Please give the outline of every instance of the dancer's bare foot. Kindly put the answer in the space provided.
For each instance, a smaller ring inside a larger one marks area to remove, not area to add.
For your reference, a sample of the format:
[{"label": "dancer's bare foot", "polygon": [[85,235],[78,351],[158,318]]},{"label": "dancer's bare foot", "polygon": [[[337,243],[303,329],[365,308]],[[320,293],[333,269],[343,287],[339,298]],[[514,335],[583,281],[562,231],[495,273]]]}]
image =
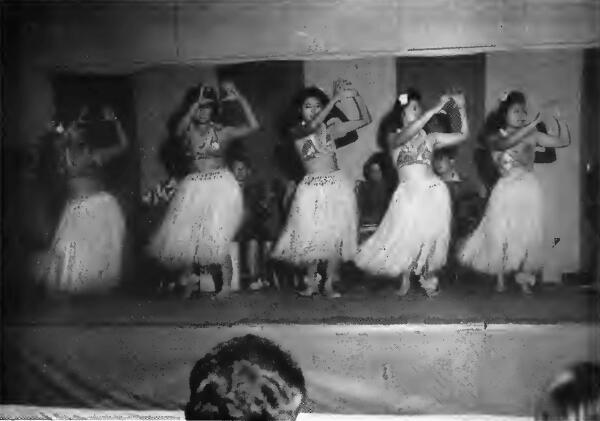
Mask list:
[{"label": "dancer's bare foot", "polygon": [[526,284],[522,284],[521,287],[522,293],[525,295],[532,295],[533,293],[533,292],[530,286]]},{"label": "dancer's bare foot", "polygon": [[307,287],[306,289],[297,292],[298,295],[304,297],[311,297],[317,293],[315,289],[311,287]]},{"label": "dancer's bare foot", "polygon": [[327,298],[336,299],[342,297],[342,294],[334,290],[333,286],[334,284],[339,282],[339,277],[335,276],[332,276],[331,280],[327,279],[323,287],[323,295],[327,297]]},{"label": "dancer's bare foot", "polygon": [[430,299],[440,294],[439,284],[439,279],[435,276],[426,277],[421,275],[420,280],[421,285],[425,291],[427,295]]},{"label": "dancer's bare foot", "polygon": [[530,295],[533,293],[531,288],[535,283],[535,276],[531,274],[525,273],[518,273],[515,277],[515,281],[520,285],[523,295]]},{"label": "dancer's bare foot", "polygon": [[182,285],[181,298],[184,299],[190,299],[193,297],[194,293],[199,286],[196,284],[191,282],[184,285]]},{"label": "dancer's bare foot", "polygon": [[328,298],[333,299],[341,298],[342,296],[342,294],[332,289],[330,290],[328,290],[324,291],[324,295]]},{"label": "dancer's bare foot", "polygon": [[219,292],[215,293],[212,297],[213,300],[220,300],[230,298],[232,290],[230,288],[226,287],[223,287]]},{"label": "dancer's bare foot", "polygon": [[404,275],[403,274],[400,289],[396,290],[395,295],[401,297],[403,297],[407,295],[410,289],[410,280],[409,275]]},{"label": "dancer's bare foot", "polygon": [[268,285],[260,278],[257,279],[249,285],[249,289],[252,291],[257,291],[262,289],[266,287]]},{"label": "dancer's bare foot", "polygon": [[304,276],[304,285],[307,287],[303,290],[298,292],[299,295],[305,297],[311,297],[318,293],[319,286],[322,278],[320,274],[316,270],[313,274],[313,279],[311,280],[309,275]]}]

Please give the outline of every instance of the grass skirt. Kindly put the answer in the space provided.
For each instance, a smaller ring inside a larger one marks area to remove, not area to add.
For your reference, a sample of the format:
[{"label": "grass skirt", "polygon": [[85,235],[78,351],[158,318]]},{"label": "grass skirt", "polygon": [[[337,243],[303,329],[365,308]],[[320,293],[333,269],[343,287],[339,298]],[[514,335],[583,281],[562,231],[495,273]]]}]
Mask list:
[{"label": "grass skirt", "polygon": [[362,244],[355,261],[358,267],[374,275],[395,277],[405,272],[412,271],[419,273],[435,271],[445,265],[446,261],[450,236],[451,208],[451,201],[448,189],[444,182],[434,175],[430,177],[416,178],[401,181],[392,198],[387,211],[375,233]]},{"label": "grass skirt", "polygon": [[87,197],[70,200],[64,209],[50,250],[42,255],[39,263],[37,276],[44,282],[48,290],[57,292],[78,293],[90,293],[105,292],[117,286],[121,275],[125,229],[125,218],[116,198],[106,192],[100,192]]},{"label": "grass skirt", "polygon": [[243,215],[243,202],[242,191],[234,177],[227,169],[217,170],[191,174],[182,181],[170,204],[163,221],[151,241],[148,250],[150,255],[156,258],[164,265],[171,268],[186,268],[196,264],[202,265],[221,264],[225,261],[230,244],[241,223]]},{"label": "grass skirt", "polygon": [[478,227],[460,248],[458,257],[461,263],[483,273],[494,274],[516,271],[534,272],[542,268],[543,262],[543,246],[544,242],[543,227],[543,195],[539,182],[533,173],[520,169],[512,169],[507,176],[501,177],[492,191],[485,213]]},{"label": "grass skirt", "polygon": [[281,260],[298,265],[310,264],[317,260],[351,260],[356,253],[357,241],[358,212],[353,185],[346,178],[340,170],[329,174],[312,174],[306,175],[298,186],[291,206],[286,225],[281,234],[272,254],[273,259]]}]

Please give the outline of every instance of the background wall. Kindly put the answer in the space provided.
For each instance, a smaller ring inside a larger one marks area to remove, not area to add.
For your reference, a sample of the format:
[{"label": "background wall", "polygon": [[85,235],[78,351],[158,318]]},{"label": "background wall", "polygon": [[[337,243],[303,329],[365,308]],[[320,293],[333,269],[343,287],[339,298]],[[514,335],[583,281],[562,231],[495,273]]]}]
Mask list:
[{"label": "background wall", "polygon": [[[529,112],[533,117],[540,109],[544,119],[552,130],[551,119],[555,109],[559,110],[562,117],[567,120],[572,134],[572,145],[565,149],[557,149],[557,161],[551,164],[536,164],[535,171],[542,183],[546,205],[547,262],[544,273],[545,281],[560,281],[561,273],[575,271],[580,268],[580,147],[580,114],[582,62],[582,51],[555,51],[544,52],[500,52],[488,54],[486,68],[486,111],[493,109],[504,91],[515,89],[524,91],[530,103]],[[560,240],[554,245],[554,238]]]},{"label": "background wall", "polygon": [[[391,108],[396,98],[396,73],[395,60],[392,56],[387,58],[365,59],[338,61],[305,61],[305,80],[307,85],[314,85],[318,86],[331,96],[333,87],[333,81],[340,77],[349,80],[364,98],[373,119],[372,123],[358,131],[359,138],[356,142],[340,149],[338,155],[340,167],[346,174],[354,179],[362,178],[362,166],[371,153],[377,150],[376,135],[381,119]],[[353,106],[347,110],[341,104],[349,118],[356,118],[358,114]]]},{"label": "background wall", "polygon": [[33,50],[36,64],[119,69],[141,67],[148,63],[200,63],[208,61],[231,62],[265,59],[321,59],[400,55],[433,55],[521,48],[547,48],[552,45],[564,47],[598,45],[598,2],[594,0],[462,0],[458,2],[443,0],[347,0],[292,1],[266,0],[262,1],[208,0],[193,2],[182,0],[139,0],[135,1],[75,2],[50,2],[42,5],[38,2],[20,2],[19,8],[27,13],[31,23],[24,32],[27,47]]}]

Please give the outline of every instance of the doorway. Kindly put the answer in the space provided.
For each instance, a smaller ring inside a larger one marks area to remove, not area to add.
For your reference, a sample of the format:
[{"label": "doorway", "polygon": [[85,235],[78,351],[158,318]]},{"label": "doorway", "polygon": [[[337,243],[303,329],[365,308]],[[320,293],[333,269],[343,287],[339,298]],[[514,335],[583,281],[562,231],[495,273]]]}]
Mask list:
[{"label": "doorway", "polygon": [[581,240],[582,268],[587,282],[595,282],[600,288],[600,151],[600,48],[584,50],[584,58],[581,97],[581,122],[582,132],[580,149],[582,160],[580,177],[581,183]]},{"label": "doorway", "polygon": [[[298,61],[265,61],[222,66],[217,69],[219,81],[231,80],[248,99],[261,125],[261,129],[242,141],[246,146],[250,160],[261,178],[272,178],[281,172],[282,167],[291,173],[302,172],[301,164],[295,160],[295,156],[286,157],[290,165],[286,165],[276,162],[275,149],[281,137],[280,129],[284,115],[287,111],[295,94],[304,87],[304,78],[303,63]],[[300,168],[289,168],[294,166],[300,165]]]}]

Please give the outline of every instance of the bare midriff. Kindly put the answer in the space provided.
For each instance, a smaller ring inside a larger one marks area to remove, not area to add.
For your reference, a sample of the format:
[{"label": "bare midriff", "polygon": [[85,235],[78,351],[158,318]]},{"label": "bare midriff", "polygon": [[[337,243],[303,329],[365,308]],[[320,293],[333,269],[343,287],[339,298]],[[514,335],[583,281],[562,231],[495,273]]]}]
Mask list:
[{"label": "bare midriff", "polygon": [[224,168],[224,160],[220,157],[208,157],[206,158],[199,158],[195,159],[192,163],[192,172],[205,172],[212,171]]},{"label": "bare midriff", "polygon": [[398,176],[400,181],[413,179],[434,178],[435,176],[431,166],[427,164],[423,163],[416,163],[414,164],[406,165],[398,168]]},{"label": "bare midriff", "polygon": [[74,197],[87,196],[98,192],[103,190],[103,184],[99,178],[92,176],[86,176],[81,175],[75,176],[69,178],[67,182],[68,187],[70,196]]},{"label": "bare midriff", "polygon": [[337,163],[336,155],[335,154],[323,154],[308,161],[304,161],[304,165],[305,169],[308,174],[324,173],[328,173],[336,171],[339,169]]}]

